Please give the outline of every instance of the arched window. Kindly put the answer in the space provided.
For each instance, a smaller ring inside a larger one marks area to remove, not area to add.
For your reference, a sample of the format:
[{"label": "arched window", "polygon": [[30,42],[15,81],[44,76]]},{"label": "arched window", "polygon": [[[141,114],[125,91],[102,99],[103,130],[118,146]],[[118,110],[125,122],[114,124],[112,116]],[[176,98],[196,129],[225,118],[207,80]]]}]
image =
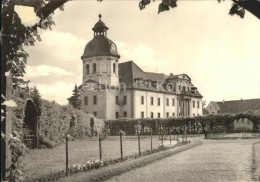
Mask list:
[{"label": "arched window", "polygon": [[95,72],[96,74],[97,69],[96,71],[96,63],[93,64],[93,70],[92,68],[94,74]]},{"label": "arched window", "polygon": [[113,73],[117,72],[115,71],[116,69],[116,65],[117,64],[113,63]]},{"label": "arched window", "polygon": [[89,74],[90,73],[89,68],[89,64],[87,64],[86,67],[86,74]]}]

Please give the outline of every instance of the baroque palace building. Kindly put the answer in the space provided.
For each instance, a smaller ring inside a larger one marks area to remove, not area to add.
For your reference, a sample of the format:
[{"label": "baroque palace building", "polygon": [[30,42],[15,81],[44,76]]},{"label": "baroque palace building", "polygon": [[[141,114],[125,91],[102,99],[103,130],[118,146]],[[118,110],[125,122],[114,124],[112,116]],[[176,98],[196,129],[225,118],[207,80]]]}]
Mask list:
[{"label": "baroque palace building", "polygon": [[191,82],[191,78],[187,74],[172,75],[174,74],[167,75],[160,73],[145,72],[132,61],[119,63],[120,56],[118,53],[116,44],[114,42],[107,38],[108,27],[101,21],[101,15],[99,15],[100,20],[95,25],[92,29],[94,32],[94,37],[86,46],[83,54],[81,58],[83,62],[83,82],[79,89],[81,90],[82,104],[82,110],[99,118],[104,119],[113,119],[125,117],[128,118],[158,118],[181,117],[190,117],[202,115],[202,96]]}]

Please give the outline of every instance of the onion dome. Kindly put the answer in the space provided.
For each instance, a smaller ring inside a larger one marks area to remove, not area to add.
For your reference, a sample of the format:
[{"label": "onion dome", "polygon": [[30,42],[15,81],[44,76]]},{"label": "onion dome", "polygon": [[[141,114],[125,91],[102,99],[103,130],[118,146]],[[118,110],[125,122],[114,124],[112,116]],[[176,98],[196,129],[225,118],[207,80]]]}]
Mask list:
[{"label": "onion dome", "polygon": [[117,48],[115,43],[109,39],[107,37],[107,30],[109,29],[105,24],[105,23],[101,21],[101,15],[99,15],[99,20],[92,29],[94,32],[94,37],[86,46],[83,54],[81,58],[81,59],[98,56],[111,56],[119,58],[120,56],[117,51]]}]

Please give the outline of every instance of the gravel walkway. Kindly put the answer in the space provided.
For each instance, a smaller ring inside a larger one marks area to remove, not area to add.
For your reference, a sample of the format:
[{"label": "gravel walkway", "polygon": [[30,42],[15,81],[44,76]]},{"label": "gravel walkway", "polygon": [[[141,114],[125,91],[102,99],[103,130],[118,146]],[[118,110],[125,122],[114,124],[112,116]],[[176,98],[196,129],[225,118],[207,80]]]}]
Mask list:
[{"label": "gravel walkway", "polygon": [[252,177],[253,149],[253,143],[260,140],[250,140],[246,139],[240,140],[204,140],[204,144],[199,146],[156,162],[140,168],[130,171],[118,176],[113,177],[109,182],[116,181],[132,181],[141,182],[147,181],[151,182],[156,181],[156,182],[173,181],[237,181],[251,181]]}]

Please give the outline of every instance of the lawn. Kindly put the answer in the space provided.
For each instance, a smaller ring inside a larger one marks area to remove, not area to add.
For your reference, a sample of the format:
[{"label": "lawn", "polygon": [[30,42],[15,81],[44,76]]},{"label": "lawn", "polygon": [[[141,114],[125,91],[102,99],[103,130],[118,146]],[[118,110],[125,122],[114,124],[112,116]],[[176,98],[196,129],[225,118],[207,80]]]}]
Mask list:
[{"label": "lawn", "polygon": [[[60,171],[65,169],[65,144],[52,149],[38,149],[30,150],[22,159],[22,164],[24,164],[24,169],[29,178],[34,178],[50,174],[51,173]],[[93,158],[99,159],[99,144],[97,139],[83,139],[85,140],[69,141],[69,165],[78,164],[85,164],[89,160]],[[119,136],[113,136],[108,139],[102,140],[102,160],[120,158],[120,143]],[[125,156],[139,153],[138,152],[138,142],[136,136],[129,137],[123,136],[123,155]],[[141,151],[150,150],[151,146],[150,135],[146,138],[142,138],[140,147]],[[157,148],[161,142],[158,136],[153,136],[153,148]]]}]

